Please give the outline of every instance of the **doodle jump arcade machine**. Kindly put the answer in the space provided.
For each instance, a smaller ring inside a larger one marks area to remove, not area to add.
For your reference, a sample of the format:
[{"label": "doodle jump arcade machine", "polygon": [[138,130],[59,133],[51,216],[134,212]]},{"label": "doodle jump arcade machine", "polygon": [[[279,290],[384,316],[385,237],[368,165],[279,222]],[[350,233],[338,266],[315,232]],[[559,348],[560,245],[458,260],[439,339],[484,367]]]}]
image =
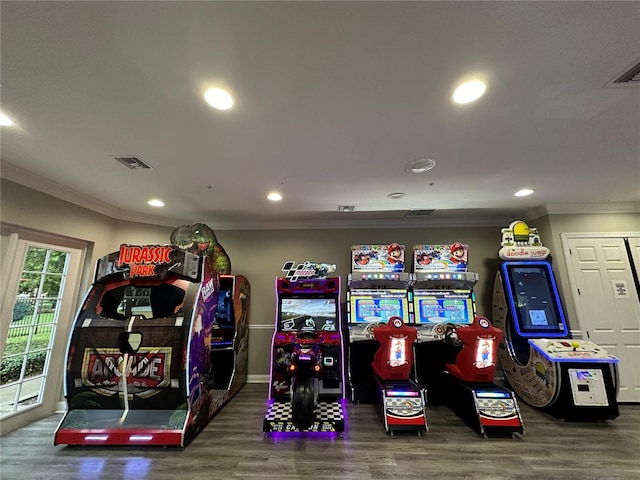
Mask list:
[{"label": "doodle jump arcade machine", "polygon": [[186,446],[208,422],[229,396],[229,390],[216,391],[210,376],[210,337],[218,300],[218,275],[213,272],[210,259],[189,253],[173,245],[122,245],[119,250],[98,260],[94,281],[75,320],[68,347],[65,381],[66,412],[55,433],[54,443],[73,445],[143,445]]},{"label": "doodle jump arcade machine", "polygon": [[287,278],[276,278],[277,313],[275,330],[272,341],[270,373],[270,388],[267,412],[263,422],[263,430],[266,436],[273,432],[332,432],[341,436],[345,426],[342,402],[344,395],[344,379],[343,346],[340,317],[340,278],[306,278],[301,275],[315,276],[322,264],[311,264],[306,262],[305,270],[291,271]]},{"label": "doodle jump arcade machine", "polygon": [[414,245],[414,277],[413,295],[415,322],[418,333],[418,342],[416,346],[416,377],[420,385],[426,386],[431,404],[445,403],[461,417],[465,422],[484,436],[524,433],[518,405],[513,392],[493,383],[496,366],[497,350],[502,334],[500,330],[492,326],[488,319],[476,316],[473,288],[478,279],[477,274],[467,271],[468,259],[468,247],[459,242],[452,245]]},{"label": "doodle jump arcade machine", "polygon": [[502,230],[502,241],[499,256],[503,261],[495,279],[493,301],[493,315],[496,325],[504,331],[504,340],[499,349],[500,362],[507,380],[518,396],[531,406],[541,408],[564,420],[611,420],[619,416],[617,401],[617,367],[618,359],[591,341],[571,338],[561,303],[551,264],[545,260],[550,252],[541,242],[537,231],[519,220]]},{"label": "doodle jump arcade machine", "polygon": [[378,405],[387,433],[403,430],[423,432],[428,430],[425,411],[426,400],[424,390],[409,378],[413,363],[413,344],[417,335],[414,328],[406,325],[412,320],[410,297],[411,276],[404,272],[404,247],[395,243],[388,245],[352,245],[352,272],[349,276],[347,299],[349,340],[348,351],[348,372],[350,388],[350,397],[353,402],[374,403]]}]

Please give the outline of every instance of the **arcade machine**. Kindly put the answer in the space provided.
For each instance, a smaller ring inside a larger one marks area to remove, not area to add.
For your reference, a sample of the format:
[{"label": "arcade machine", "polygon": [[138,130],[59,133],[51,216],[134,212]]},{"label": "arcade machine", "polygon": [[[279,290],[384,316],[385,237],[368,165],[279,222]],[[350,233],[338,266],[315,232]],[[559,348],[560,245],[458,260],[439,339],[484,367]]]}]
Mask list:
[{"label": "arcade machine", "polygon": [[[348,278],[347,303],[348,347],[347,351],[349,396],[354,403],[374,403],[378,400],[377,385],[370,366],[379,345],[373,334],[374,327],[386,324],[391,317],[400,317],[406,322],[410,319],[409,300],[410,275],[404,272],[404,247],[397,244],[389,245],[352,245],[351,250],[352,263],[351,272]],[[391,262],[388,251],[396,252],[396,245],[402,253],[401,262]]]},{"label": "arcade machine", "polygon": [[487,318],[476,316],[473,288],[478,278],[476,273],[467,272],[468,246],[458,243],[451,245],[414,245],[414,279],[413,295],[415,322],[418,333],[418,342],[415,347],[416,357],[416,379],[420,385],[426,386],[431,404],[445,403],[454,410],[463,420],[482,435],[524,433],[518,406],[513,392],[494,384],[496,351],[502,332],[491,325]]},{"label": "arcade machine", "polygon": [[412,297],[415,325],[418,330],[418,342],[415,346],[415,380],[429,391],[429,403],[440,404],[446,403],[446,385],[448,381],[445,365],[454,363],[461,347],[453,341],[457,327],[472,324],[476,313],[473,288],[479,279],[476,273],[467,271],[468,259],[468,246],[457,243],[451,245],[415,245],[413,253],[414,273]]},{"label": "arcade machine", "polygon": [[407,326],[400,316],[392,316],[385,325],[375,327],[373,331],[374,336],[379,345],[371,365],[378,386],[379,398],[377,405],[387,433],[392,435],[397,431],[417,431],[419,435],[428,430],[426,414],[426,398],[425,391],[409,378],[413,365],[413,345],[417,336],[416,328]]},{"label": "arcade machine", "polygon": [[[352,245],[352,272],[349,276],[349,287],[347,293],[347,310],[349,338],[348,351],[348,371],[350,390],[350,397],[353,402],[374,403],[382,407],[382,416],[388,433],[397,430],[427,431],[425,406],[426,399],[424,390],[409,378],[413,356],[413,344],[416,334],[399,335],[399,327],[402,332],[416,330],[404,324],[412,324],[411,283],[411,275],[404,272],[404,247],[395,243],[388,245]],[[402,368],[384,369],[379,362],[391,361],[390,357],[396,353],[388,349],[402,343],[403,357],[407,362],[402,362]],[[390,319],[395,319],[401,326],[389,327]],[[406,336],[401,342],[394,340],[397,335]]]},{"label": "arcade machine", "polygon": [[[223,375],[223,368],[217,366],[218,355],[211,355],[211,337],[219,295],[219,275],[214,272],[210,258],[189,253],[174,245],[121,245],[120,250],[98,259],[94,281],[76,317],[69,343],[65,376],[65,394],[68,409],[55,432],[54,444],[83,445],[141,445],[186,446],[244,383],[246,368],[246,329],[249,289],[246,279],[240,276],[234,278],[235,327],[228,327],[226,335],[231,344],[233,358],[225,363],[233,370]],[[225,380],[217,381],[217,375],[222,375]]]},{"label": "arcade machine", "polygon": [[272,432],[336,432],[340,437],[344,429],[344,413],[341,401],[344,397],[343,360],[343,346],[340,317],[340,278],[284,278],[278,277],[276,281],[277,306],[276,325],[272,341],[270,372],[270,387],[268,408],[262,425],[266,436]]},{"label": "arcade machine", "polygon": [[610,420],[618,417],[617,392],[618,385],[617,368],[618,359],[591,341],[571,338],[551,265],[546,259],[550,250],[542,245],[537,230],[518,220],[502,230],[502,246],[499,255],[503,262],[494,282],[493,315],[496,325],[504,331],[504,340],[499,349],[500,362],[507,380],[518,396],[531,406],[541,408],[564,420]]},{"label": "arcade machine", "polygon": [[458,353],[455,363],[445,365],[446,371],[450,378],[448,390],[448,404],[467,424],[476,430],[483,436],[524,434],[521,416],[515,395],[512,391],[493,383],[496,367],[498,345],[502,339],[502,331],[492,326],[487,318],[476,316],[471,326],[459,326],[454,333],[463,349]]}]

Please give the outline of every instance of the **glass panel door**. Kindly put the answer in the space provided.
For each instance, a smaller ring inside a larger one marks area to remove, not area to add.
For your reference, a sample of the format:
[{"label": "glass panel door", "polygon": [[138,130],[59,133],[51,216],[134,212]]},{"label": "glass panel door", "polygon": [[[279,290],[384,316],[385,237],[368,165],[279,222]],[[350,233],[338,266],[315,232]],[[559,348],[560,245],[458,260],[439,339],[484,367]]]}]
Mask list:
[{"label": "glass panel door", "polygon": [[45,381],[51,359],[56,327],[60,314],[60,307],[71,256],[69,252],[35,245],[28,245],[18,286],[18,291],[13,308],[0,366],[0,419],[24,409],[43,403]]}]

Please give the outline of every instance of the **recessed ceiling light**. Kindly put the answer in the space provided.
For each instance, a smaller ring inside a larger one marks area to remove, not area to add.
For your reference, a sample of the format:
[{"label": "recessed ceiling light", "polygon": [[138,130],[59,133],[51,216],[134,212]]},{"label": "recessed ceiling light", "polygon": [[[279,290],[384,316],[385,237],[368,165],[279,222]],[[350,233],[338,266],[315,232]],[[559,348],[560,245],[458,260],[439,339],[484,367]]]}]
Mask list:
[{"label": "recessed ceiling light", "polygon": [[211,88],[205,92],[204,97],[207,103],[214,108],[221,110],[227,110],[233,107],[234,103],[234,99],[229,93],[224,90],[217,88]]},{"label": "recessed ceiling light", "polygon": [[422,159],[417,159],[410,162],[406,164],[405,169],[408,172],[416,174],[423,173],[430,170],[435,167],[436,161],[432,159],[428,158],[420,158]]},{"label": "recessed ceiling light", "polygon": [[534,193],[536,191],[532,189],[525,188],[518,191],[514,194],[514,196],[521,197],[530,195]]},{"label": "recessed ceiling light", "polygon": [[5,126],[9,126],[14,125],[14,123],[9,117],[4,114],[0,113],[0,125]]},{"label": "recessed ceiling light", "polygon": [[158,199],[152,199],[147,202],[148,204],[149,205],[155,207],[162,207],[165,205],[163,201]]},{"label": "recessed ceiling light", "polygon": [[394,192],[396,193],[392,193],[387,196],[390,199],[399,199],[404,197],[405,195],[405,193],[399,192]]},{"label": "recessed ceiling light", "polygon": [[487,87],[486,82],[475,79],[464,83],[457,87],[452,97],[453,102],[460,104],[464,104],[472,102],[478,99],[485,93]]},{"label": "recessed ceiling light", "polygon": [[271,201],[277,202],[282,200],[282,195],[277,192],[272,192],[268,194],[267,198]]}]

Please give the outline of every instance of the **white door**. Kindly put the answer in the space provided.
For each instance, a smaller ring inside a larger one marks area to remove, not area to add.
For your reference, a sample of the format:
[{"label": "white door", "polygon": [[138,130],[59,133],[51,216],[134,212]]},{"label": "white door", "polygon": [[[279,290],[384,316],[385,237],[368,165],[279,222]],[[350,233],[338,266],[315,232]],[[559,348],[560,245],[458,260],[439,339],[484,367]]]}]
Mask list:
[{"label": "white door", "polygon": [[[567,233],[565,238],[568,249],[567,263],[577,314],[583,337],[596,343],[614,355],[619,359],[619,402],[640,402],[640,293],[637,287],[633,265],[639,263],[631,262],[625,237],[573,237]],[[636,253],[640,253],[640,238],[628,238],[636,245]]]},{"label": "white door", "polygon": [[0,381],[0,422],[3,434],[54,412],[60,398],[69,328],[73,321],[83,250],[21,239],[14,233],[9,238],[8,254],[2,270],[3,288],[0,297],[2,324],[0,331],[0,369],[2,373]]}]

